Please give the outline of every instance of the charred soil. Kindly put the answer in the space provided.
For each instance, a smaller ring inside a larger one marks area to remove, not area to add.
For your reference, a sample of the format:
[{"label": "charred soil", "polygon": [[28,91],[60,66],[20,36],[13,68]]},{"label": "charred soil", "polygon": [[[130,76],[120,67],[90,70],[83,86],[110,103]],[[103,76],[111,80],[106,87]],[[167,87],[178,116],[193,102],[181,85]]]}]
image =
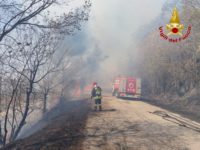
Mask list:
[{"label": "charred soil", "polygon": [[43,119],[42,119],[35,125],[29,130],[34,130],[34,128],[37,128],[42,125],[43,127],[39,129],[29,136],[23,139],[20,139],[14,142],[9,144],[4,148],[1,150],[67,150],[81,150],[81,140],[83,136],[83,129],[84,129],[88,114],[90,109],[90,104],[89,102],[86,98],[85,100],[67,101],[63,100],[55,107],[44,115]]}]

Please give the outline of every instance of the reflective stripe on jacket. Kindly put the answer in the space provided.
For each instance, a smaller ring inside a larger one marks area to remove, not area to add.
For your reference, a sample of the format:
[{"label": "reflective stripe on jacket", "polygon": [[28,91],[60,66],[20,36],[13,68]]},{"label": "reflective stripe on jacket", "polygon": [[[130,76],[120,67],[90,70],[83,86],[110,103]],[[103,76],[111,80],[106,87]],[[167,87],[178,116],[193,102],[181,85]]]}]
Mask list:
[{"label": "reflective stripe on jacket", "polygon": [[94,99],[102,99],[102,96],[95,96]]}]

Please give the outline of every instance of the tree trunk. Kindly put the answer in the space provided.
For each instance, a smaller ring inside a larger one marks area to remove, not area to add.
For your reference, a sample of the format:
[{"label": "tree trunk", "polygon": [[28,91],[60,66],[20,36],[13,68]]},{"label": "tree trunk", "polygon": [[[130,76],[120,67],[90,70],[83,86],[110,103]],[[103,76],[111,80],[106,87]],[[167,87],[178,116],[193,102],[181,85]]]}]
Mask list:
[{"label": "tree trunk", "polygon": [[49,94],[45,93],[44,95],[43,108],[43,112],[44,114],[47,110],[47,95]]},{"label": "tree trunk", "polygon": [[22,119],[19,124],[19,125],[16,130],[16,131],[11,139],[11,141],[14,141],[17,137],[22,128],[25,124],[26,118],[28,114],[30,102],[31,95],[33,90],[33,86],[34,82],[32,81],[30,81],[30,86],[27,92],[26,97],[26,104],[24,113]]}]

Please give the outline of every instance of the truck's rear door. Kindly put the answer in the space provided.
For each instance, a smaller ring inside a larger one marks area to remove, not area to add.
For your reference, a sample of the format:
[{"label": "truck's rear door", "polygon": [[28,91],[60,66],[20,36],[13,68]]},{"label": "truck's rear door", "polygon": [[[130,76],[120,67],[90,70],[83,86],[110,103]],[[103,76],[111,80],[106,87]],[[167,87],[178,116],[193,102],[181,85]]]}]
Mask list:
[{"label": "truck's rear door", "polygon": [[134,78],[127,78],[126,91],[127,94],[131,94],[132,95],[136,94],[136,79]]}]

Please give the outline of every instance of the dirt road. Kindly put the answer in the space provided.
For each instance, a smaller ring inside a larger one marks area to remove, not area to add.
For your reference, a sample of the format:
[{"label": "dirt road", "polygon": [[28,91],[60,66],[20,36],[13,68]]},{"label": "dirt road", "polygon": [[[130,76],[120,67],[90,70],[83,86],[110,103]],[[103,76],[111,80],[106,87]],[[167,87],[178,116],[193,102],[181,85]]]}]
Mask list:
[{"label": "dirt road", "polygon": [[197,123],[170,112],[166,110],[160,108],[140,101],[134,101],[120,100],[109,96],[104,98],[103,109],[105,109],[101,112],[91,112],[88,118],[85,130],[85,136],[83,144],[83,149],[86,150],[200,150],[200,125]]}]

